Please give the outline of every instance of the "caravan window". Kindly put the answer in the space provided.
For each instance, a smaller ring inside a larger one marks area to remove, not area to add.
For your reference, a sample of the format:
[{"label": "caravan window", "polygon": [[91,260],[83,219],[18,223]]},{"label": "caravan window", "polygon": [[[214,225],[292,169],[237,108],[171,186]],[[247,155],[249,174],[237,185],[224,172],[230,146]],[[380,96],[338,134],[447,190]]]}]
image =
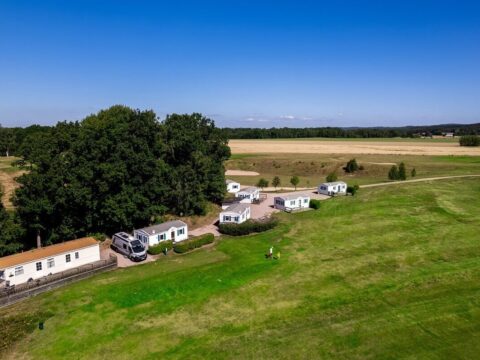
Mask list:
[{"label": "caravan window", "polygon": [[306,197],[304,200],[304,203],[308,203],[308,199]]},{"label": "caravan window", "polygon": [[66,261],[67,263],[71,262],[71,255],[70,254],[66,254]]},{"label": "caravan window", "polygon": [[36,265],[36,269],[37,271],[41,271],[42,269],[42,262],[37,262]]},{"label": "caravan window", "polygon": [[15,270],[15,276],[21,275],[25,273],[24,272],[23,266],[18,266],[20,267],[16,267]]},{"label": "caravan window", "polygon": [[177,231],[177,236],[182,235],[185,233],[185,229],[183,228],[179,229]]},{"label": "caravan window", "polygon": [[55,262],[54,258],[51,258],[47,260],[47,268],[51,268],[55,266]]}]

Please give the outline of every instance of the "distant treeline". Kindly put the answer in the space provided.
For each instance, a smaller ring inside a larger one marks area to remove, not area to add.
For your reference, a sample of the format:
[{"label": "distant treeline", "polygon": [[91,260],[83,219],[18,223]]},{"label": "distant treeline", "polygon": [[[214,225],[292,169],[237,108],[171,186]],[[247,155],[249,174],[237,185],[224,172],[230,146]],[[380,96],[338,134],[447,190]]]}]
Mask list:
[{"label": "distant treeline", "polygon": [[229,128],[223,129],[229,139],[264,139],[287,138],[312,138],[316,137],[333,138],[392,138],[397,137],[412,138],[426,136],[441,136],[447,134],[452,133],[456,136],[480,134],[480,123],[464,125],[456,124],[425,126],[413,126],[390,128],[385,127],[369,128],[336,128],[332,127],[314,128]]},{"label": "distant treeline", "polygon": [[[391,138],[398,137],[409,138],[437,136],[441,136],[447,134],[454,134],[454,136],[471,135],[480,135],[480,123],[475,124],[453,124],[422,126],[390,127],[352,128],[339,128],[333,127],[311,128],[226,128],[222,130],[228,139],[264,139],[287,138],[312,138],[316,137],[333,138]],[[20,155],[22,147],[28,144],[34,134],[46,134],[51,127],[45,126],[34,125],[24,128],[3,128],[0,124],[0,156],[11,155]]]}]

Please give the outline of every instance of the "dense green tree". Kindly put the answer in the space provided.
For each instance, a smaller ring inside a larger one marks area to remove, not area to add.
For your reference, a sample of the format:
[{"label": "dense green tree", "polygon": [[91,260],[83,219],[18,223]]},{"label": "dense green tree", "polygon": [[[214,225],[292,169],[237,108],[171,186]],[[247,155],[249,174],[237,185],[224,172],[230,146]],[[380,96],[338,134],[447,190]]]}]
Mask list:
[{"label": "dense green tree", "polygon": [[407,177],[405,164],[402,162],[401,162],[398,169],[398,179],[401,180],[406,180]]},{"label": "dense green tree", "polygon": [[333,173],[328,174],[326,178],[326,182],[333,182],[337,181],[338,177],[336,173],[335,172],[331,172]]},{"label": "dense green tree", "polygon": [[349,173],[353,173],[358,170],[359,170],[359,167],[357,163],[356,159],[352,159],[350,160],[349,160],[344,168],[345,172]]},{"label": "dense green tree", "polygon": [[266,187],[268,187],[269,183],[266,179],[262,178],[257,182],[257,186],[261,188],[262,188],[262,190]]},{"label": "dense green tree", "polygon": [[395,165],[393,165],[389,171],[388,176],[389,179],[392,180],[398,180],[399,178],[399,171],[397,166]]},{"label": "dense green tree", "polygon": [[298,183],[299,185],[300,180],[298,176],[292,176],[290,180],[290,182],[294,187],[296,191],[297,188]]},{"label": "dense green tree", "polygon": [[18,211],[18,216],[27,233],[30,246],[35,244],[37,236],[46,244],[98,232],[111,233],[147,225],[167,212],[185,215],[205,213],[206,202],[220,202],[225,193],[224,162],[231,155],[223,133],[215,127],[214,122],[198,114],[186,115],[171,115],[162,123],[158,122],[155,114],[151,111],[133,110],[123,106],[115,106],[90,116],[78,123],[59,123],[45,134],[29,134],[30,141],[22,146],[21,152],[24,159],[32,164],[30,172],[18,178],[21,186],[16,192],[14,201]]},{"label": "dense green tree", "polygon": [[[0,256],[8,255],[17,251],[23,247],[20,241],[21,237],[21,229],[19,225],[14,221],[13,214],[9,214],[4,207],[3,203],[0,201]],[[1,188],[0,191],[0,200],[2,195]]]},{"label": "dense green tree", "polygon": [[17,145],[14,130],[9,128],[2,128],[0,125],[0,156],[11,156]]},{"label": "dense green tree", "polygon": [[272,184],[275,188],[276,189],[281,183],[280,177],[276,176],[275,176],[272,181]]}]

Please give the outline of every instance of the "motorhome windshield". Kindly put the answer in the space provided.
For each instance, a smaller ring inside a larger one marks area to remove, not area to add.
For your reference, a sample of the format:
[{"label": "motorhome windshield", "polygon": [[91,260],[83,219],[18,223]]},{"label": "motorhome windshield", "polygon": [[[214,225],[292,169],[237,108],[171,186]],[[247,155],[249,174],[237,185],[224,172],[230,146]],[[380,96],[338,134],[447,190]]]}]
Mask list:
[{"label": "motorhome windshield", "polygon": [[139,240],[135,240],[131,242],[131,244],[133,252],[138,253],[144,251],[144,247],[143,246]]}]

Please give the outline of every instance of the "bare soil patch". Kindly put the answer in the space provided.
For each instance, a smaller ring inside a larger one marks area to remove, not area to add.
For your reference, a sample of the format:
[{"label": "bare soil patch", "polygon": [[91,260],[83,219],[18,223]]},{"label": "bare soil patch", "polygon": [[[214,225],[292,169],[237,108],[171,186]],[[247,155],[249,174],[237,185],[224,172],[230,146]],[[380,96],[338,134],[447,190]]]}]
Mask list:
[{"label": "bare soil patch", "polygon": [[13,209],[13,205],[11,201],[11,197],[12,197],[15,190],[20,185],[14,179],[22,174],[22,172],[13,172],[15,173],[0,171],[0,187],[3,193],[1,200],[7,210]]},{"label": "bare soil patch", "polygon": [[256,176],[261,175],[257,172],[253,171],[235,170],[227,170],[225,173],[225,175],[230,176]]},{"label": "bare soil patch", "polygon": [[480,156],[480,147],[476,148],[468,147],[461,147],[458,143],[454,142],[411,141],[364,141],[342,140],[335,141],[319,140],[285,140],[230,140],[229,145],[233,154],[262,153],[302,153],[306,154],[310,153],[321,154],[373,154],[422,155],[473,155]]}]

